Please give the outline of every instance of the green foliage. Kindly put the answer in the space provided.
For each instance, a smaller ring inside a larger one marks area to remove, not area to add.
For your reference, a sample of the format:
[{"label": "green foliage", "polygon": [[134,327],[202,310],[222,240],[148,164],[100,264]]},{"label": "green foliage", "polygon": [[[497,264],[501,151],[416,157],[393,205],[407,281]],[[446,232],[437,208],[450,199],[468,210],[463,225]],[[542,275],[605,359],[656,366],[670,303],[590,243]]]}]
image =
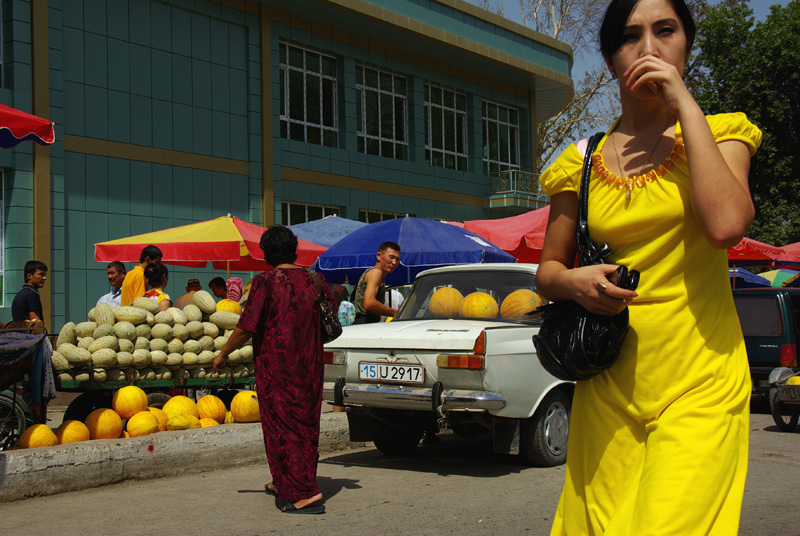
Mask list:
[{"label": "green foliage", "polygon": [[756,209],[756,219],[747,236],[772,244],[781,245],[800,241],[800,175],[798,142],[800,133],[800,70],[797,66],[800,58],[800,0],[792,0],[786,7],[774,6],[766,21],[755,23],[750,9],[744,0],[725,0],[712,7],[704,6],[698,17],[698,34],[694,57],[688,71],[687,83],[694,93],[698,103],[709,114],[737,111],[744,112],[763,132],[762,144],[751,162],[750,185]]}]

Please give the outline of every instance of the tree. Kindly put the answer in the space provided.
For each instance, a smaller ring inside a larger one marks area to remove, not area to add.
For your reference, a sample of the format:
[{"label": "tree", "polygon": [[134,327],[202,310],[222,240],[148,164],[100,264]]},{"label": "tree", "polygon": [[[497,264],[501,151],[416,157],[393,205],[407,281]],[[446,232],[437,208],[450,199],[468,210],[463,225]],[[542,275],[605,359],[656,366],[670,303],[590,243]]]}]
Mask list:
[{"label": "tree", "polygon": [[[553,117],[539,123],[537,155],[534,171],[540,170],[570,142],[582,138],[602,125],[607,126],[618,113],[615,96],[617,88],[595,45],[600,24],[607,0],[518,0],[519,12],[524,25],[534,30],[548,35],[568,44],[572,49],[575,62],[589,66],[583,73],[576,73],[575,93],[568,105]],[[502,4],[496,0],[474,0],[476,5],[503,16]]]},{"label": "tree", "polygon": [[786,7],[774,6],[764,22],[754,22],[752,11],[744,0],[725,0],[718,5],[706,8],[698,18],[697,51],[690,67],[688,83],[701,107],[710,114],[734,111],[744,112],[763,132],[762,144],[751,162],[750,186],[756,210],[756,219],[747,236],[769,243],[783,245],[800,240],[800,168],[796,165],[800,153],[797,142],[800,131],[800,72],[797,68],[797,59],[800,55],[800,0],[792,0]]}]

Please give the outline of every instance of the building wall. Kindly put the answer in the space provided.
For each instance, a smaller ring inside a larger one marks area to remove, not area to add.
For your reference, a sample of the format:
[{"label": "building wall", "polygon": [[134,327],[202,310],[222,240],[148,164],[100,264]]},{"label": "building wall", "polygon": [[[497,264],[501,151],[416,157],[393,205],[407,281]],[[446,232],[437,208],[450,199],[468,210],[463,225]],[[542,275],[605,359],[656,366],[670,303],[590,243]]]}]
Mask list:
[{"label": "building wall", "polygon": [[[481,102],[485,99],[519,109],[521,169],[531,169],[533,98],[529,91],[444,68],[415,54],[402,57],[382,47],[281,12],[270,2],[195,0],[48,0],[46,85],[49,89],[49,118],[55,121],[57,141],[49,148],[51,191],[50,199],[51,259],[47,288],[52,299],[50,329],[58,329],[67,321],[79,321],[107,289],[104,263],[94,261],[93,244],[230,214],[257,224],[281,222],[281,201],[340,206],[343,216],[357,220],[361,208],[454,220],[490,218],[482,200],[489,192],[489,180],[482,172]],[[332,148],[280,138],[279,42],[285,42],[337,57],[340,146]],[[406,161],[363,154],[356,151],[356,63],[402,74],[408,81],[410,157]],[[0,154],[4,174],[5,276],[0,320],[10,320],[10,302],[23,283],[22,266],[33,257],[33,150],[30,143]],[[424,162],[423,87],[428,82],[468,94],[469,171],[457,171],[429,166]],[[31,112],[35,67],[31,44],[31,3],[23,0],[2,0],[2,42],[5,65],[0,102]],[[400,2],[410,18],[436,12],[427,22],[449,32],[465,31],[465,15],[437,2]],[[479,21],[474,30],[481,47],[492,42],[505,54],[525,54],[525,44],[515,35]],[[168,292],[177,297],[190,276],[208,282],[214,271],[172,267]],[[546,69],[563,69],[564,57],[551,54],[547,46],[526,48]],[[431,45],[430,56],[436,55],[438,45]]]}]

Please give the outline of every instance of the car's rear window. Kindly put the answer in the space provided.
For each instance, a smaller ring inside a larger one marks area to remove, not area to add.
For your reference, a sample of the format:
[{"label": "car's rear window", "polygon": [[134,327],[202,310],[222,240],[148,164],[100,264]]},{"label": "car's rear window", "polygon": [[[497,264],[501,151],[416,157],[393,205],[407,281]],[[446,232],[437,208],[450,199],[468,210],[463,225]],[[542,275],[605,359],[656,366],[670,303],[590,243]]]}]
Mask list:
[{"label": "car's rear window", "polygon": [[777,296],[761,295],[754,295],[750,296],[736,295],[734,299],[742,330],[744,336],[757,337],[780,337],[783,333],[783,327],[780,312],[779,302]]}]

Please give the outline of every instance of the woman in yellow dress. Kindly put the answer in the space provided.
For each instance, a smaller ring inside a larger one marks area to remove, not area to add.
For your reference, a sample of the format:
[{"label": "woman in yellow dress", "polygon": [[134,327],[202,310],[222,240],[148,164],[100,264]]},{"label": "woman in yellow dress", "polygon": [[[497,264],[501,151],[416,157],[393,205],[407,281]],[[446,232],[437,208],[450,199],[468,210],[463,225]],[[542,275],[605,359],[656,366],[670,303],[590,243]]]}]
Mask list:
[{"label": "woman in yellow dress", "polygon": [[608,260],[642,272],[637,292],[617,288],[607,278],[617,267],[616,263],[574,268],[578,189],[583,156],[573,144],[542,174],[542,186],[552,200],[549,223],[537,279],[538,290],[550,300],[574,299],[590,311],[611,316],[629,306],[630,326],[618,362],[600,375],[576,385],[568,449],[566,480],[552,529],[552,535],[696,535],[737,534],[747,466],[750,378],[744,344],[730,290],[726,250],[740,241],[755,216],[748,185],[749,161],[762,140],[760,131],[740,113],[705,116],[681,80],[696,30],[684,0],[612,0],[601,28],[601,49],[608,67],[619,83],[622,114],[595,150],[589,192],[588,224],[594,242],[607,242],[614,252]]}]

